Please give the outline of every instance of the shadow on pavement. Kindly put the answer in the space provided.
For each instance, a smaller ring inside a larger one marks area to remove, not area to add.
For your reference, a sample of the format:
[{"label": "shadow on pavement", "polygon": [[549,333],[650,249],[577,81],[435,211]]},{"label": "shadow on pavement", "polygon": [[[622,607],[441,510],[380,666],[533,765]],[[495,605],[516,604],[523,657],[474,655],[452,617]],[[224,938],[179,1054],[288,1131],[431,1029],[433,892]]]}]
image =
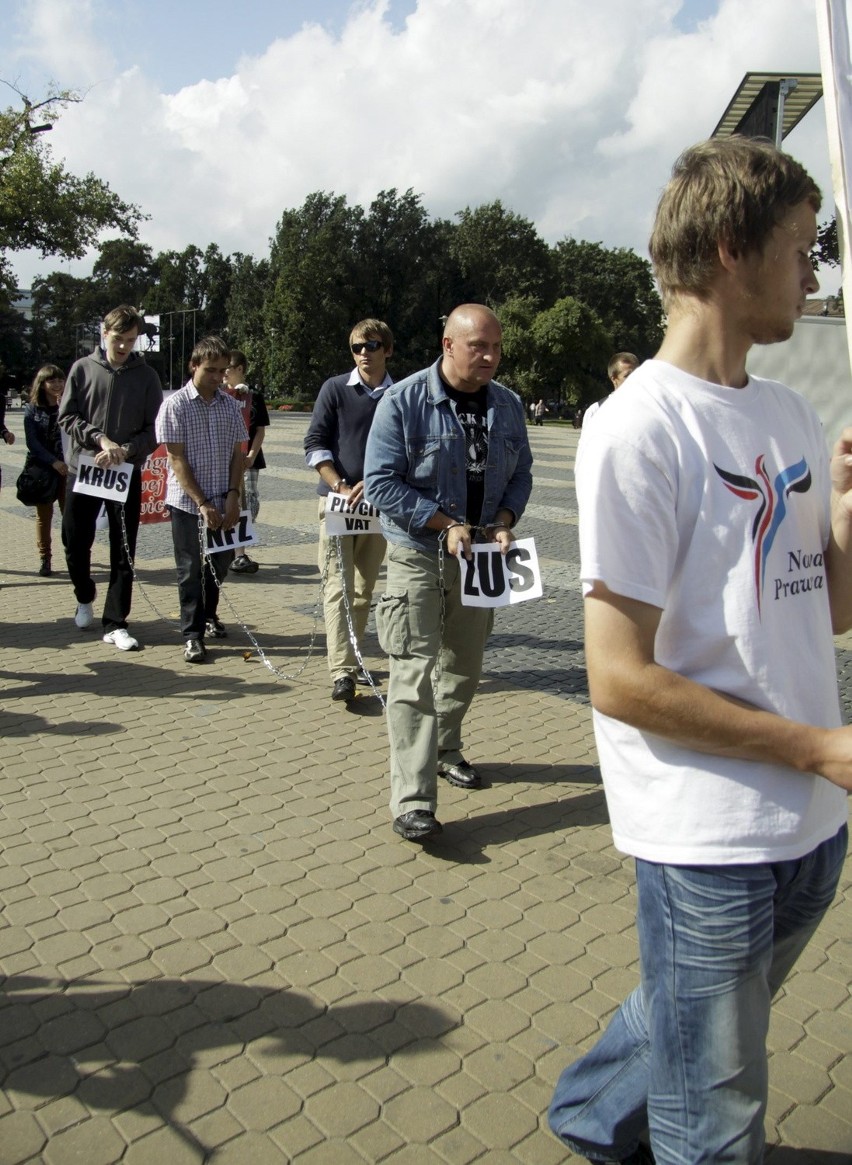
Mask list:
[{"label": "shadow on pavement", "polygon": [[126,732],[125,726],[117,723],[86,721],[69,721],[58,724],[52,723],[40,715],[34,713],[22,714],[12,714],[0,710],[0,737],[8,738],[47,734],[75,737],[86,735],[106,735]]},{"label": "shadow on pavement", "polygon": [[[95,980],[68,983],[26,975],[12,976],[0,984],[0,1086],[7,1091],[54,1099],[73,1095],[84,1106],[112,1114],[134,1110],[142,1116],[157,1113],[189,1144],[206,1155],[210,1151],[175,1115],[188,1093],[189,1072],[243,1055],[254,1040],[264,1043],[250,1054],[262,1059],[285,1056],[287,1072],[314,1061],[344,1063],[373,1061],[379,1068],[393,1052],[431,1052],[436,1042],[457,1026],[455,1018],[425,1002],[392,1003],[377,998],[326,1005],[303,992],[204,980],[161,979],[133,985],[112,985]],[[294,1112],[300,1107],[300,1098],[293,1092]]]},{"label": "shadow on pavement", "polygon": [[440,838],[424,847],[433,857],[459,864],[481,864],[489,860],[485,852],[489,846],[498,846],[547,835],[564,830],[579,829],[606,824],[609,820],[602,788],[592,793],[582,793],[572,797],[526,807],[514,807],[501,811],[446,821],[449,815],[464,809],[458,802],[437,812],[445,828]]}]

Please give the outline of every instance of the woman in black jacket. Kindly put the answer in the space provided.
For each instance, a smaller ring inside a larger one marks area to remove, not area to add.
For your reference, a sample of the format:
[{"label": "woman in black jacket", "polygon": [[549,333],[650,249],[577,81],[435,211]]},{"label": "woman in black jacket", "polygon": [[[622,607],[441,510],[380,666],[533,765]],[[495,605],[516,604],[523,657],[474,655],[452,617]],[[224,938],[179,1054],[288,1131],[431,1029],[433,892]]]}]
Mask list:
[{"label": "woman in black jacket", "polygon": [[[59,366],[48,364],[40,368],[32,384],[29,401],[24,413],[24,432],[28,452],[27,463],[52,470],[57,475],[56,496],[61,513],[64,507],[65,484],[68,468],[64,460],[58,418],[58,410],[65,383],[65,377]],[[36,544],[41,563],[38,573],[42,576],[51,576],[51,528],[53,512],[53,501],[46,501],[36,505]]]}]

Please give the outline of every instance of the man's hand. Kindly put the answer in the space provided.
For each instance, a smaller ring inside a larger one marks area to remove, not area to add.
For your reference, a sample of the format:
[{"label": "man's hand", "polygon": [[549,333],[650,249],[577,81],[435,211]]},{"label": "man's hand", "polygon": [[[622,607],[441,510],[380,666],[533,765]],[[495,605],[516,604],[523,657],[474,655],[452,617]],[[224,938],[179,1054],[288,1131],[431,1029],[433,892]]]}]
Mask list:
[{"label": "man's hand", "polygon": [[240,512],[240,498],[238,494],[232,491],[228,495],[226,503],[224,516],[222,520],[222,524],[226,530],[231,530],[236,526],[239,520]]},{"label": "man's hand", "polygon": [[120,464],[124,459],[124,451],[121,446],[106,436],[102,434],[99,440],[101,451],[94,458],[96,465],[102,468],[105,468],[112,464]]},{"label": "man's hand", "polygon": [[208,501],[199,506],[199,512],[203,518],[206,526],[210,529],[215,530],[219,529],[223,523],[223,519],[222,515],[214,504]]},{"label": "man's hand", "polygon": [[52,463],[52,467],[61,477],[67,477],[68,473],[68,465],[63,461],[57,460]]},{"label": "man's hand", "polygon": [[446,553],[459,557],[461,552],[466,560],[470,561],[473,557],[471,543],[471,530],[465,525],[459,524],[448,528],[446,535]]},{"label": "man's hand", "polygon": [[337,492],[344,493],[350,506],[354,508],[363,498],[364,492],[364,482],[360,481],[351,487],[345,485]]},{"label": "man's hand", "polygon": [[7,445],[13,445],[15,442],[15,434],[9,430],[6,430],[3,435],[3,439]]},{"label": "man's hand", "polygon": [[845,427],[835,444],[830,465],[832,486],[835,500],[844,504],[848,511],[852,514],[852,427]]},{"label": "man's hand", "polygon": [[848,791],[852,791],[852,725],[833,729],[808,729],[808,733],[816,736],[817,750],[812,763],[812,771],[816,772],[831,782]]},{"label": "man's hand", "polygon": [[257,454],[258,450],[249,450],[245,456],[245,469],[250,469],[253,467]]},{"label": "man's hand", "polygon": [[509,549],[513,540],[513,535],[511,530],[505,525],[488,526],[487,531],[489,541],[495,542],[500,546],[501,554],[505,556]]}]

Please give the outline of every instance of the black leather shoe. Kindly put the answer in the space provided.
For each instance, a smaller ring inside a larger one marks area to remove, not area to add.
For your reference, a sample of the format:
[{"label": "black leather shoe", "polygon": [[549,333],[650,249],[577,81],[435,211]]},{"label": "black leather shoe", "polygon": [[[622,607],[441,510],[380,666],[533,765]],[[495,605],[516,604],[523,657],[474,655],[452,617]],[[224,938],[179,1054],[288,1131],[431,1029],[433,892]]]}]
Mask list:
[{"label": "black leather shoe", "polygon": [[406,840],[421,842],[439,834],[443,831],[443,827],[436,819],[433,812],[422,810],[414,810],[403,814],[393,821],[393,830]]},{"label": "black leather shoe", "polygon": [[450,784],[463,789],[473,789],[481,787],[481,778],[475,769],[466,760],[462,760],[457,763],[438,762],[438,774],[446,779]]},{"label": "black leather shoe", "polygon": [[356,693],[355,682],[351,675],[347,674],[338,678],[333,685],[331,696],[332,701],[344,701],[348,702],[354,699]]}]

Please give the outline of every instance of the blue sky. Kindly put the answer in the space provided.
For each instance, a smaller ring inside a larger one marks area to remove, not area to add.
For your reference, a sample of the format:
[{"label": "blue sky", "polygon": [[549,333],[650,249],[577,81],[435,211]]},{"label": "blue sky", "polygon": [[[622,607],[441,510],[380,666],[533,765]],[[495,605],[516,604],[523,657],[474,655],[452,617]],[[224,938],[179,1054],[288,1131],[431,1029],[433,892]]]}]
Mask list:
[{"label": "blue sky", "polygon": [[[810,0],[473,0],[147,0],[3,0],[0,75],[37,100],[50,80],[85,93],[85,101],[67,110],[48,137],[52,151],[76,173],[95,172],[150,216],[141,233],[154,250],[217,242],[223,250],[264,254],[281,213],[317,190],[333,191],[365,206],[381,189],[415,190],[431,214],[444,216],[495,199],[531,220],[550,243],[566,235],[644,250],[656,199],[676,156],[686,145],[710,135],[746,70],[820,71],[815,19]],[[785,143],[813,172],[831,202],[825,123],[821,103]],[[22,284],[60,265],[24,255],[16,263]],[[86,262],[64,268],[83,273]]]}]

